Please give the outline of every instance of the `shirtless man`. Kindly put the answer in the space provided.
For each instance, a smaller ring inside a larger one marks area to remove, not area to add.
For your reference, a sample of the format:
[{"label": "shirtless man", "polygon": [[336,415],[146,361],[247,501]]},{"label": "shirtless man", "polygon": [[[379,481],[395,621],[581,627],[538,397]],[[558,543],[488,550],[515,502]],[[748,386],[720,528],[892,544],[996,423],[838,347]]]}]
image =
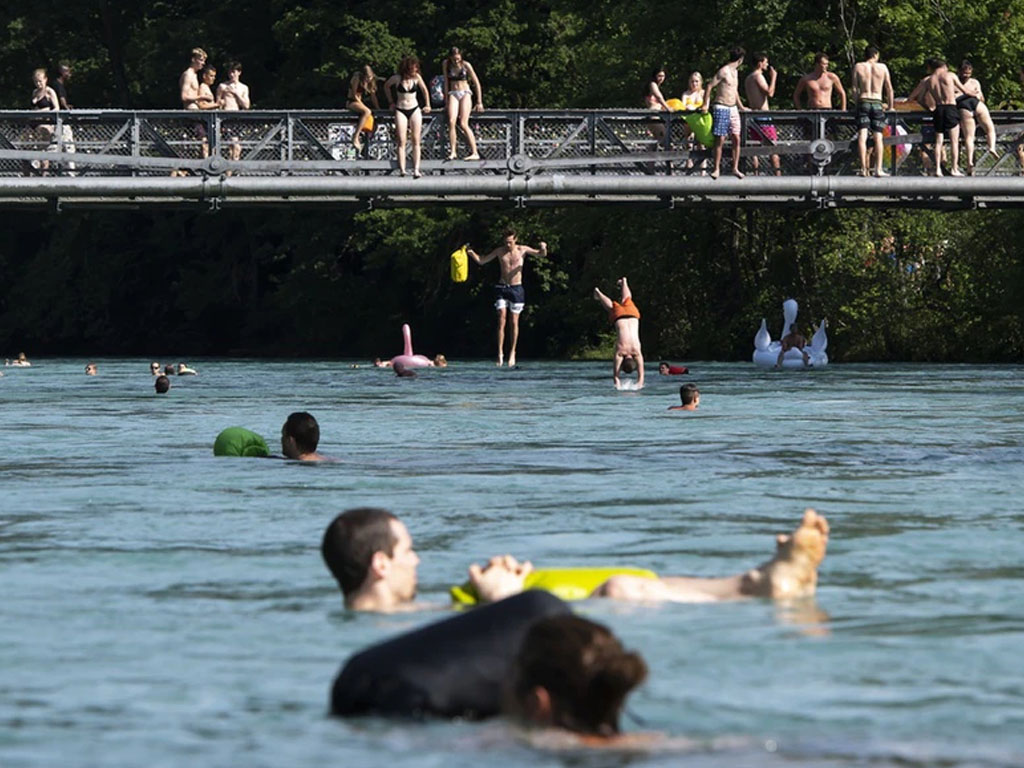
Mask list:
[{"label": "shirtless man", "polygon": [[[323,534],[321,552],[325,563],[338,582],[347,608],[362,611],[391,612],[415,609],[418,557],[408,530],[396,516],[383,509],[359,508],[345,511],[334,519]],[[777,536],[775,557],[741,574],[723,578],[664,577],[655,579],[626,575],[614,575],[595,589],[591,596],[636,601],[680,602],[714,602],[756,597],[788,599],[812,596],[816,590],[817,570],[825,555],[830,528],[824,517],[808,508],[799,527],[791,534]],[[506,555],[492,558],[483,568],[474,563],[468,570],[469,579],[482,602],[493,602],[522,591],[526,576],[534,570],[532,564]]]},{"label": "shirtless man", "polygon": [[788,334],[781,339],[781,349],[774,367],[779,369],[787,351],[794,348],[800,350],[803,357],[804,366],[810,365],[809,353],[805,350],[806,343],[806,339],[795,327],[791,327]]},{"label": "shirtless man", "polygon": [[695,384],[689,383],[681,386],[679,392],[681,404],[677,406],[670,406],[667,410],[680,410],[693,411],[697,410],[700,400],[700,394],[699,390]]},{"label": "shirtless man", "polygon": [[179,79],[180,98],[182,103],[182,107],[186,109],[198,109],[197,104],[200,98],[198,73],[203,67],[207,59],[207,53],[202,48],[196,48],[191,51],[191,61],[189,66],[181,75]]},{"label": "shirtless man", "polygon": [[806,109],[821,110],[833,110],[833,89],[837,89],[840,101],[839,109],[845,112],[847,108],[847,96],[838,76],[829,71],[830,61],[828,55],[822,52],[815,54],[813,71],[803,76],[798,83],[794,92],[793,101],[797,109],[806,108],[801,105],[801,97],[806,90],[807,96],[807,102]]},{"label": "shirtless man", "polygon": [[894,109],[894,99],[890,73],[887,66],[879,62],[879,50],[873,46],[868,46],[865,51],[865,61],[855,64],[852,75],[852,90],[857,98],[858,149],[860,164],[860,175],[868,177],[867,136],[869,129],[874,137],[875,176],[888,176],[882,169],[883,157],[883,132],[886,122],[885,108],[883,104],[883,98],[887,93],[886,105],[889,110]]},{"label": "shirtless man", "polygon": [[920,80],[908,97],[908,101],[914,101],[927,112],[928,116],[923,118],[921,127],[922,141],[920,148],[920,153],[925,175],[930,175],[932,171],[932,160],[929,153],[934,152],[935,132],[933,115],[936,107],[936,102],[928,88],[930,78],[934,71],[934,59],[929,59],[926,64],[928,74]]},{"label": "shirtless man", "polygon": [[284,458],[307,462],[331,461],[316,451],[319,441],[320,433],[318,423],[312,415],[306,412],[295,412],[289,415],[282,427],[281,434],[281,441],[282,451]]},{"label": "shirtless man", "polygon": [[[229,111],[249,110],[251,106],[249,87],[240,81],[242,66],[237,62],[231,62],[228,66],[228,80],[218,85],[215,99],[222,110]],[[228,132],[230,159],[236,161],[240,159],[242,148],[237,135]]]},{"label": "shirtless man", "polygon": [[524,261],[525,255],[534,255],[547,256],[547,244],[542,241],[539,249],[516,243],[516,231],[509,229],[504,234],[504,244],[482,258],[467,246],[467,255],[481,266],[497,258],[500,266],[500,281],[495,287],[495,307],[497,311],[497,346],[498,350],[497,367],[503,366],[504,360],[504,345],[506,321],[509,309],[511,313],[511,340],[508,362],[510,368],[516,366],[516,352],[519,330],[519,317],[525,306],[525,293],[522,283]]},{"label": "shirtless man", "polygon": [[644,363],[639,335],[640,312],[632,300],[632,296],[626,277],[621,277],[617,283],[621,290],[620,301],[614,302],[596,287],[592,295],[608,313],[609,319],[616,328],[617,340],[613,363],[613,381],[616,388],[620,388],[620,371],[630,375],[634,370],[638,372],[637,389],[644,387]]},{"label": "shirtless man", "polygon": [[981,123],[985,129],[987,137],[987,147],[990,154],[996,156],[996,131],[987,106],[984,101],[984,97],[979,81],[973,77],[973,65],[969,60],[963,60],[956,75],[963,92],[956,97],[956,105],[960,112],[961,122],[967,156],[967,175],[974,175],[975,153],[976,121]]},{"label": "shirtless man", "polygon": [[[749,108],[753,111],[770,111],[769,98],[775,96],[777,73],[770,65],[767,54],[758,52],[753,55],[754,71],[746,77],[744,85]],[[753,118],[753,124],[748,124],[748,141],[774,144],[778,139],[776,128],[768,118]],[[772,155],[771,159],[776,177],[781,175],[780,160],[779,155]],[[759,168],[759,158],[755,155],[752,160],[755,175]]]},{"label": "shirtless man", "polygon": [[951,153],[951,176],[963,176],[959,168],[959,153],[960,115],[956,105],[956,94],[964,91],[959,81],[948,69],[946,62],[941,59],[933,59],[928,66],[933,70],[926,83],[925,89],[934,99],[936,106],[933,112],[933,118],[935,134],[935,176],[939,177],[943,176],[942,165],[942,149],[944,136],[948,133]]},{"label": "shirtless man", "polygon": [[[741,124],[738,111],[748,111],[747,107],[743,105],[738,92],[738,69],[742,65],[745,55],[745,50],[739,46],[729,51],[729,62],[720,68],[713,78],[707,84],[701,111],[707,113],[711,110],[715,140],[714,152],[715,164],[711,177],[715,179],[719,178],[722,153],[725,137],[731,136],[733,147],[732,173],[741,180],[745,175],[739,171]],[[717,93],[712,109],[711,94],[717,87]]]}]

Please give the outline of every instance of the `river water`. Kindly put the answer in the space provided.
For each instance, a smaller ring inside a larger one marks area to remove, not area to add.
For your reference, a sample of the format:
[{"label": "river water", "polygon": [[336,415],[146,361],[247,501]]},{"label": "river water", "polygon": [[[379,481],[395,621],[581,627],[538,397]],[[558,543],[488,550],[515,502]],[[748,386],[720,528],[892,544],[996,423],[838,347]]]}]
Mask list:
[{"label": "river water", "polygon": [[[836,365],[812,373],[760,372],[748,364],[692,364],[690,377],[651,377],[644,392],[615,392],[608,364],[530,363],[510,372],[477,361],[400,380],[387,371],[335,362],[193,361],[201,376],[174,378],[168,396],[154,396],[146,360],[100,359],[97,378],[83,376],[84,360],[50,359],[0,377],[0,766],[132,766],[524,765],[783,766],[1018,766],[1024,764],[1024,391],[1021,367]],[[661,751],[629,756],[564,754],[527,748],[501,723],[340,722],[326,717],[329,686],[343,658],[367,644],[445,615],[446,590],[473,561],[506,551],[544,566],[638,564],[666,574],[729,575],[759,562],[809,504],[830,518],[833,531],[816,601],[790,608],[759,601],[709,605],[628,606],[594,599],[577,606],[585,615],[608,624],[649,662],[651,678],[630,700],[626,729],[663,731],[673,737]],[[438,603],[437,612],[386,616],[348,614],[318,552],[321,531],[337,512],[356,505],[387,506],[406,521],[420,554],[421,601]],[[310,410],[320,422],[322,451],[341,461],[327,465],[212,457],[211,444],[220,428],[238,424],[257,430],[276,448],[280,425],[293,410]],[[702,388],[699,412],[669,412],[682,379]]]}]

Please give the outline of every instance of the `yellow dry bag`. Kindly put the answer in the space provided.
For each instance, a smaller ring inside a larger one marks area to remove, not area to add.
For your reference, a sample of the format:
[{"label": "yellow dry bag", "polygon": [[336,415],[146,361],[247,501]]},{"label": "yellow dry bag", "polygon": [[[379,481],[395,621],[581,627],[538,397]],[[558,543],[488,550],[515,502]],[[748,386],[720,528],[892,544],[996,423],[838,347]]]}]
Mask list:
[{"label": "yellow dry bag", "polygon": [[451,278],[453,282],[461,283],[466,281],[468,277],[468,260],[467,247],[464,245],[450,255]]}]

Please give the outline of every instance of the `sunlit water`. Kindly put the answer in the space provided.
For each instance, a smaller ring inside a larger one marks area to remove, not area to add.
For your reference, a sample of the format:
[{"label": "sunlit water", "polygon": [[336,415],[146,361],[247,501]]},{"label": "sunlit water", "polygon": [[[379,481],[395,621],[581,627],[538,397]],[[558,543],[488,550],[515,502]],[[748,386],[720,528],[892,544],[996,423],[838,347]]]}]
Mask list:
[{"label": "sunlit water", "polygon": [[[513,372],[474,362],[400,381],[387,371],[338,363],[198,361],[199,378],[175,378],[169,396],[155,397],[145,360],[99,360],[99,377],[83,376],[84,360],[39,360],[32,369],[5,369],[0,390],[0,766],[272,766],[560,764],[691,766],[887,765],[1024,765],[1024,388],[1019,367],[834,366],[811,373],[765,373],[743,364],[691,364],[691,377],[652,377],[643,393],[614,392],[607,364],[528,364]],[[322,530],[339,510],[367,503],[394,509],[408,523],[422,559],[420,600],[445,605],[445,590],[473,560],[508,551],[543,565],[633,564],[671,574],[728,575],[760,561],[809,504],[828,516],[834,530],[815,605],[788,611],[763,601],[711,605],[625,606],[591,600],[578,610],[609,625],[650,662],[651,678],[631,699],[627,729],[665,731],[679,742],[667,752],[589,757],[535,751],[516,740],[505,724],[346,722],[326,718],[328,688],[343,658],[367,644],[445,614],[348,615],[317,551]],[[276,447],[281,423],[292,410],[310,410],[322,425],[321,449],[341,462],[322,466],[211,456],[213,437],[225,425],[248,425]],[[668,412],[682,379],[699,383],[703,402],[697,413]]]}]

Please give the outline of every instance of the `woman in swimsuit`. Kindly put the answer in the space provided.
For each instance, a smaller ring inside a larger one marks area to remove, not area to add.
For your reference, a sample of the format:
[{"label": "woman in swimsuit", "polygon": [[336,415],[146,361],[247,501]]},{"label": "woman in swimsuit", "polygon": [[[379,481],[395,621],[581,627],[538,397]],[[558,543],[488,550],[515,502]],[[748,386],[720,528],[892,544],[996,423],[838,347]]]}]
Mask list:
[{"label": "woman in swimsuit", "polygon": [[[419,60],[414,56],[404,56],[399,65],[399,72],[385,82],[385,93],[394,114],[398,163],[401,177],[406,175],[406,156],[405,149],[408,131],[411,127],[413,148],[413,178],[420,178],[422,114],[429,114],[431,110],[428,89],[421,75]],[[423,102],[426,106],[421,109],[417,96],[417,91],[423,94]],[[396,91],[397,101],[392,99],[392,86]]]},{"label": "woman in swimsuit", "polygon": [[374,109],[380,109],[377,93],[377,79],[370,65],[365,65],[351,77],[347,98],[347,108],[360,114],[360,118],[352,139],[353,144],[358,154],[362,149],[362,133],[372,116],[371,110],[363,101],[364,95],[369,97]]},{"label": "woman in swimsuit", "polygon": [[[59,112],[59,101],[54,89],[48,86],[46,69],[36,69],[33,74],[34,89],[31,98],[32,110]],[[36,139],[50,144],[53,138],[55,127],[53,123],[41,123],[36,128]],[[39,169],[45,172],[49,167],[49,161],[36,161]]]},{"label": "woman in swimsuit", "polygon": [[[688,80],[689,89],[681,95],[684,111],[695,111],[700,110],[703,103],[704,93],[704,83],[700,71],[693,71]],[[686,137],[688,150],[691,152],[703,150],[703,146],[697,142],[690,128],[687,124],[684,128],[684,137]],[[700,166],[702,175],[704,175],[706,160],[702,160]],[[693,167],[693,161],[688,159],[686,168]]]},{"label": "woman in swimsuit", "polygon": [[[656,68],[651,74],[649,82],[645,86],[643,95],[644,105],[649,109],[655,111],[671,111],[663,96],[659,86],[665,81],[666,73],[662,68]],[[650,133],[660,142],[665,138],[665,127],[661,121],[653,122],[649,126]]]},{"label": "woman in swimsuit", "polygon": [[[442,65],[445,84],[445,96],[449,129],[450,152],[448,160],[457,160],[457,146],[456,123],[461,127],[470,150],[466,160],[480,160],[474,134],[469,125],[470,110],[483,111],[482,90],[480,83],[471,64],[463,59],[459,48],[453,47]],[[473,105],[473,94],[475,90],[476,105]],[[470,90],[471,82],[474,91]]]},{"label": "woman in swimsuit", "polygon": [[957,77],[963,89],[963,93],[957,95],[955,102],[961,116],[962,134],[967,152],[968,175],[973,175],[975,139],[977,127],[975,119],[986,129],[988,150],[993,156],[997,156],[996,141],[997,137],[992,119],[984,98],[979,81],[973,78],[973,64],[965,59],[958,70]]}]

